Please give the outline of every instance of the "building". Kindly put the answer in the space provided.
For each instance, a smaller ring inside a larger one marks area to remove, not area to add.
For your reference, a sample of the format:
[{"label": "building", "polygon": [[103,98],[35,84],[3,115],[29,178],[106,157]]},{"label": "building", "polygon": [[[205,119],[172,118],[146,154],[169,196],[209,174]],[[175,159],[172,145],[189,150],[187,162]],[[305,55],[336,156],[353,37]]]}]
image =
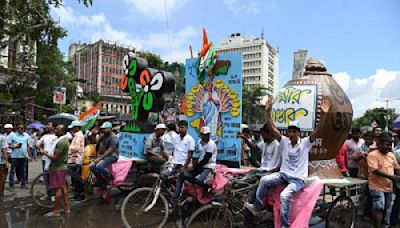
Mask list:
[{"label": "building", "polygon": [[130,113],[131,107],[131,98],[129,94],[125,93],[120,90],[120,78],[123,73],[122,64],[124,55],[128,53],[133,48],[101,40],[100,40],[92,44],[83,44],[75,43],[70,45],[69,50],[69,57],[76,69],[76,78],[79,85],[83,90],[85,95],[96,92],[101,96],[102,110],[108,114],[126,114]]},{"label": "building", "polygon": [[307,57],[308,51],[304,49],[299,49],[298,51],[294,52],[293,57],[294,55],[293,64],[293,68],[292,79],[297,79],[303,76],[303,74],[305,70],[306,59]]},{"label": "building", "polygon": [[238,33],[236,33],[222,40],[219,46],[215,47],[218,54],[242,53],[243,57],[242,74],[244,85],[251,87],[257,85],[263,85],[267,90],[267,95],[261,99],[261,104],[265,104],[269,97],[273,97],[277,93],[279,76],[279,54],[267,41],[263,39],[263,34],[261,39],[252,37],[246,37]]}]

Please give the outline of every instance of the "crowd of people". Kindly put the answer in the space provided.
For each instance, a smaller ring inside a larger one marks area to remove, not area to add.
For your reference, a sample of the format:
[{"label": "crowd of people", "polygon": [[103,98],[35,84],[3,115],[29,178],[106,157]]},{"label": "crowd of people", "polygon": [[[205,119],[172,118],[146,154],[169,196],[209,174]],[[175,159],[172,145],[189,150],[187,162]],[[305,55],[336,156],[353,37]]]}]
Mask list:
[{"label": "crowd of people", "polygon": [[[69,169],[87,178],[88,169],[91,169],[98,185],[105,189],[110,189],[114,178],[106,167],[118,161],[119,155],[119,139],[110,122],[105,122],[86,132],[81,132],[81,123],[73,120],[70,125],[55,125],[49,122],[43,130],[35,130],[27,133],[23,124],[18,124],[15,128],[10,124],[5,124],[0,139],[0,197],[4,197],[4,187],[8,176],[11,191],[19,183],[22,189],[27,187],[29,161],[41,157],[43,171],[49,171],[43,180],[48,187],[48,194],[42,198],[51,197],[55,204],[55,209],[45,216],[60,216],[61,212],[67,213],[71,212],[68,196],[68,191],[65,178]],[[257,167],[256,172],[261,176],[256,193],[244,205],[255,217],[263,214],[265,198],[273,187],[280,185],[286,186],[280,194],[281,208],[280,216],[282,227],[290,227],[290,211],[293,195],[303,189],[308,175],[308,167],[309,153],[315,140],[321,136],[322,127],[317,126],[316,130],[302,139],[298,121],[289,122],[286,136],[282,134],[274,125],[271,115],[272,104],[270,100],[266,107],[266,122],[259,132],[253,132],[246,126],[237,134],[242,139],[241,165]],[[352,129],[348,139],[341,148],[336,159],[339,169],[344,176],[368,180],[364,214],[365,218],[372,217],[376,227],[399,224],[400,202],[400,143],[391,132],[383,132],[381,128],[377,127],[370,131],[362,132],[357,128]],[[210,137],[211,130],[205,126],[200,129],[200,139],[196,142],[188,132],[188,121],[182,120],[177,123],[170,123],[166,125],[162,123],[156,125],[153,133],[147,137],[144,147],[144,155],[154,171],[160,172],[163,164],[170,160],[175,166],[169,175],[178,174],[174,196],[177,200],[181,195],[183,182],[187,180],[203,186],[216,168],[217,160],[217,144]],[[73,181],[74,191],[74,201],[79,202],[85,200],[84,185],[78,181]],[[321,123],[330,108],[330,101],[324,100],[321,105]],[[84,155],[96,156],[96,159],[87,159]],[[109,191],[105,191],[105,198],[109,197]],[[62,199],[64,208],[60,209]]]}]

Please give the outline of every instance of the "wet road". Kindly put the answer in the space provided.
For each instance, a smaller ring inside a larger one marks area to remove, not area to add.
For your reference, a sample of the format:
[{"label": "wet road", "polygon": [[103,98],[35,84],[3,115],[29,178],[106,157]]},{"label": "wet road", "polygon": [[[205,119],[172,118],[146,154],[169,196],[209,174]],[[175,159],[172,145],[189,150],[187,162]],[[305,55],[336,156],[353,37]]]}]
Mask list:
[{"label": "wet road", "polygon": [[[0,228],[26,228],[30,227],[45,228],[71,228],[108,227],[117,228],[124,227],[120,215],[120,208],[125,195],[116,190],[112,192],[111,200],[110,204],[106,204],[104,200],[100,199],[94,197],[83,203],[77,204],[72,204],[72,212],[67,215],[63,213],[61,217],[53,218],[47,218],[42,216],[49,211],[37,207],[29,197],[29,189],[23,189],[16,187],[14,192],[10,192],[6,187],[6,197],[0,200]],[[30,181],[41,172],[40,161],[30,163]],[[372,227],[370,222],[363,222],[359,216],[356,222],[356,227],[365,228]],[[177,227],[174,220],[167,223],[167,227]],[[319,228],[325,227],[324,223],[312,227]]]}]

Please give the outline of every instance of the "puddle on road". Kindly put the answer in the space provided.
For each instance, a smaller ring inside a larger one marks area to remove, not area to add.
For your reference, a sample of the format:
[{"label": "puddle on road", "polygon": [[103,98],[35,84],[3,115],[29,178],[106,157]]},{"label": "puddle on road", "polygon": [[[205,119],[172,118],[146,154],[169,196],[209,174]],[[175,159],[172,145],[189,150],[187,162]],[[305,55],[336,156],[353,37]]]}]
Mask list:
[{"label": "puddle on road", "polygon": [[102,199],[92,199],[84,203],[72,205],[71,209],[72,213],[67,215],[63,213],[61,217],[48,218],[43,216],[48,210],[41,209],[35,205],[30,198],[22,198],[15,200],[0,202],[0,227],[17,228],[28,228],[32,227],[39,228],[51,228],[70,227],[74,228],[105,227],[123,227],[120,217],[119,207],[124,197],[113,197],[111,202],[108,206]]}]

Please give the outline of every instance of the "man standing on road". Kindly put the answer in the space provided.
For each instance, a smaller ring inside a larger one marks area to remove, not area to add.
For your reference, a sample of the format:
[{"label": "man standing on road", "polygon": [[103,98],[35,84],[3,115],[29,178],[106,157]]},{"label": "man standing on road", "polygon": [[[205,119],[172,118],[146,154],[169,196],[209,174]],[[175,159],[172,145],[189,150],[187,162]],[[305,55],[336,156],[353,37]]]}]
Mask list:
[{"label": "man standing on road", "polygon": [[4,188],[5,186],[8,173],[8,155],[7,151],[8,145],[6,137],[2,134],[0,134],[0,200],[4,195]]},{"label": "man standing on road", "polygon": [[96,176],[96,181],[101,181],[104,177],[106,182],[106,186],[109,190],[112,186],[113,177],[107,167],[117,161],[119,156],[119,141],[118,137],[112,130],[112,126],[111,122],[104,122],[100,128],[103,130],[103,135],[100,140],[100,145],[98,153],[99,157],[91,164],[91,168],[93,172]]},{"label": "man standing on road", "polygon": [[369,188],[372,199],[372,205],[374,224],[375,228],[379,228],[383,225],[390,225],[390,212],[392,208],[393,200],[393,182],[400,182],[400,167],[395,156],[392,152],[392,136],[390,132],[384,132],[379,136],[378,145],[378,149],[369,153],[367,159],[369,171]]},{"label": "man standing on road", "polygon": [[321,104],[321,117],[320,122],[315,131],[310,134],[310,136],[304,138],[300,138],[300,125],[298,121],[291,121],[288,126],[287,132],[287,136],[283,136],[275,127],[273,122],[271,113],[272,109],[272,102],[270,99],[266,105],[267,109],[267,125],[275,139],[280,141],[282,164],[279,172],[268,175],[261,178],[257,191],[255,204],[250,204],[246,203],[246,207],[255,215],[259,215],[264,204],[264,200],[270,189],[279,185],[287,185],[280,195],[281,209],[281,227],[290,227],[290,211],[292,203],[292,199],[293,195],[304,187],[304,181],[308,176],[308,163],[310,150],[315,139],[320,136],[326,114],[329,111],[331,103],[327,100],[323,100]]},{"label": "man standing on road", "polygon": [[9,147],[12,149],[11,158],[11,169],[9,177],[9,182],[10,188],[14,188],[14,175],[16,174],[18,179],[21,183],[21,188],[25,188],[27,183],[27,165],[28,159],[30,160],[31,153],[31,149],[29,146],[29,141],[30,137],[24,130],[24,124],[17,124],[17,132],[10,135],[10,143]]},{"label": "man standing on road", "polygon": [[[81,172],[85,147],[85,141],[84,136],[81,130],[81,124],[79,120],[74,120],[68,127],[71,131],[73,138],[70,145],[68,155],[68,160],[69,168],[73,171],[81,175]],[[82,201],[85,199],[84,192],[84,184],[77,181],[73,179],[72,184],[74,187],[75,194],[74,195],[74,201]]]},{"label": "man standing on road", "polygon": [[[54,151],[58,137],[55,135],[54,130],[54,126],[52,122],[48,122],[50,123],[47,123],[46,128],[47,134],[46,134],[40,138],[37,144],[37,147],[39,151],[39,154],[44,154],[46,153],[50,155],[54,155]],[[48,157],[49,156],[42,156],[42,168],[44,172],[49,170],[50,165],[51,161]],[[44,182],[48,190],[49,188],[49,176],[48,174],[44,176]],[[40,199],[42,200],[46,200],[49,195],[50,197],[50,192],[47,193],[49,194],[44,196]],[[54,198],[54,196],[51,197]]]},{"label": "man standing on road", "polygon": [[56,193],[55,202],[55,206],[54,210],[44,215],[47,217],[56,217],[60,216],[60,210],[62,195],[64,200],[64,213],[70,213],[70,208],[68,198],[68,191],[66,183],[67,167],[69,144],[68,138],[65,135],[66,130],[64,125],[58,125],[55,130],[55,134],[59,137],[57,141],[55,146],[54,155],[50,155],[46,150],[43,154],[49,158],[52,161],[50,165],[49,172],[49,189],[55,189]]},{"label": "man standing on road", "polygon": [[364,144],[364,140],[361,138],[361,132],[359,128],[352,128],[351,131],[350,139],[348,139],[345,143],[347,147],[348,155],[348,161],[349,173],[351,177],[358,177],[359,163],[359,156],[361,149],[362,145]]}]

